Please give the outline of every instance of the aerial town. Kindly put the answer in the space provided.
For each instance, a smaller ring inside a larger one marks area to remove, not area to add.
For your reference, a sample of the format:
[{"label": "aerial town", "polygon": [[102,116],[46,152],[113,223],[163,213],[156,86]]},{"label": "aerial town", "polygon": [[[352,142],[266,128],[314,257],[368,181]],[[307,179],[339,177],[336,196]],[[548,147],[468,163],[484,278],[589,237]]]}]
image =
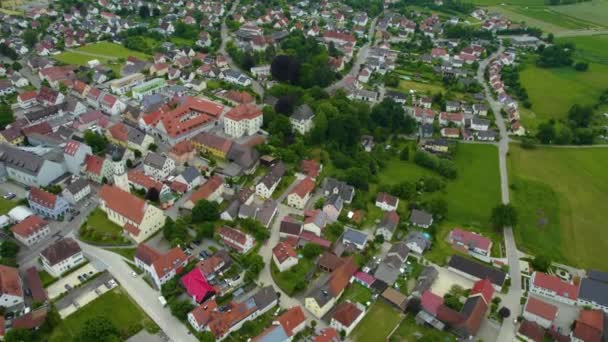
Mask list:
[{"label": "aerial town", "polygon": [[0,8],[0,341],[258,342],[545,341],[608,342],[608,273],[606,219],[608,178],[608,0],[550,0],[227,0],[134,1],[130,0],[6,0]]}]

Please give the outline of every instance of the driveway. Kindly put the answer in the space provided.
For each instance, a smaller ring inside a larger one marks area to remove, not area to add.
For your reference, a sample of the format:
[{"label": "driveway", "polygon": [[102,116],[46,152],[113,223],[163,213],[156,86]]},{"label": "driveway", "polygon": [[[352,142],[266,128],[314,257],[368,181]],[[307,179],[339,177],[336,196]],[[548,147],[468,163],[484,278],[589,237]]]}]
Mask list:
[{"label": "driveway", "polygon": [[451,271],[446,268],[435,265],[433,265],[438,272],[438,276],[431,288],[431,291],[439,296],[443,297],[447,293],[449,292],[452,286],[457,285],[465,289],[469,289],[473,287],[473,281],[463,277]]}]

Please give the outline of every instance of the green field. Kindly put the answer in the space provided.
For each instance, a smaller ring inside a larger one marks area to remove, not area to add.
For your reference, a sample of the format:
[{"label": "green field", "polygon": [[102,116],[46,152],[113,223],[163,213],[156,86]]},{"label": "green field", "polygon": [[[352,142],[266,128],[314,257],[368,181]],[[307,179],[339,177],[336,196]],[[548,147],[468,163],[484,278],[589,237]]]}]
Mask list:
[{"label": "green field", "polygon": [[101,316],[106,318],[112,322],[119,330],[124,341],[144,328],[150,332],[154,332],[158,331],[158,327],[127,294],[123,293],[121,289],[115,289],[104,294],[80,309],[75,313],[62,320],[60,325],[54,329],[49,339],[50,342],[57,342],[72,341],[82,328],[85,322],[90,319]]},{"label": "green field", "polygon": [[608,25],[608,0],[593,0],[591,1],[583,2],[571,5],[553,6],[552,9],[567,16],[576,18],[597,24],[604,27]]},{"label": "green field", "polygon": [[[588,72],[578,72],[571,67],[553,68],[538,68],[529,61],[520,75],[521,83],[528,93],[532,106],[532,110],[535,114],[535,119],[543,121],[553,118],[558,119],[564,118],[571,106],[575,104],[586,105],[592,105],[596,103],[601,92],[608,88],[608,65],[595,63],[590,63]],[[536,124],[523,116],[524,126],[532,126]]]},{"label": "green field", "polygon": [[399,83],[399,90],[409,92],[410,90],[414,90],[417,92],[432,94],[440,92],[445,92],[445,89],[441,85],[437,85],[429,83],[425,83],[407,80],[401,80]]},{"label": "green field", "polygon": [[0,197],[0,215],[5,215],[12,209],[18,205],[18,204],[16,201],[4,199],[5,198]]},{"label": "green field", "polygon": [[368,312],[349,337],[355,341],[385,341],[390,332],[394,329],[401,320],[403,315],[391,306],[382,300],[379,300],[370,307]]},{"label": "green field", "polygon": [[470,0],[469,2],[476,5],[483,6],[489,6],[505,4],[512,5],[524,5],[528,6],[537,5],[544,5],[546,0]]},{"label": "green field", "polygon": [[586,36],[563,38],[556,39],[558,43],[572,43],[576,46],[575,57],[577,59],[581,59],[590,62],[597,63],[608,64],[608,35],[598,35],[594,36]]},{"label": "green field", "polygon": [[87,62],[97,59],[100,62],[104,64],[108,63],[112,60],[110,58],[98,57],[94,57],[89,55],[81,54],[77,52],[63,52],[63,53],[53,56],[53,58],[61,62],[66,64],[77,65],[87,65]]},{"label": "green field", "polygon": [[608,194],[608,176],[605,171],[608,166],[608,149],[602,148],[540,148],[533,150],[524,150],[512,144],[508,161],[511,190],[511,198],[518,211],[520,222],[514,230],[518,246],[527,252],[534,254],[545,254],[559,261],[585,268],[598,268],[608,272],[608,265],[603,258],[598,258],[608,247],[608,240],[604,238],[605,232],[605,205]]},{"label": "green field", "polygon": [[121,45],[105,41],[101,41],[93,44],[90,44],[77,48],[76,51],[82,51],[87,53],[99,55],[103,57],[112,58],[122,58],[126,59],[130,56],[145,60],[151,59],[149,55],[136,51],[131,50],[126,48]]},{"label": "green field", "polygon": [[410,315],[404,319],[389,340],[391,342],[405,342],[421,340],[428,341],[440,341],[447,342],[456,341],[456,337],[448,332],[438,330],[425,326],[417,325],[414,318]]},{"label": "green field", "polygon": [[371,290],[358,283],[352,282],[348,287],[344,293],[340,298],[340,303],[348,300],[352,302],[362,303],[360,304],[366,305],[367,302],[371,300],[372,294]]},{"label": "green field", "polygon": [[122,235],[123,231],[122,227],[119,226],[108,219],[106,214],[100,209],[96,208],[89,216],[83,226],[79,231],[80,239],[87,242],[104,244],[105,245],[122,245],[128,243],[127,239]]}]

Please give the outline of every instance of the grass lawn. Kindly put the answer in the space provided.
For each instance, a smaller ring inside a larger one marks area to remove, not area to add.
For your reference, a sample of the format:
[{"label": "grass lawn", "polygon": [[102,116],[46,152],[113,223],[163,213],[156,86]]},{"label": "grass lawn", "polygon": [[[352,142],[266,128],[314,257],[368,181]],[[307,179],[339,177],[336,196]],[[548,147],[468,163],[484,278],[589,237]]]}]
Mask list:
[{"label": "grass lawn", "polygon": [[425,83],[408,80],[400,80],[398,89],[402,91],[409,92],[410,90],[414,90],[417,92],[427,93],[432,94],[440,92],[445,92],[445,88],[440,85],[437,85],[429,83]]},{"label": "grass lawn", "polygon": [[[491,12],[497,12],[517,23],[524,22],[529,26],[539,28],[545,32],[557,33],[562,32],[567,30],[571,30],[571,28],[565,27],[558,21],[554,20],[556,18],[552,18],[551,23],[547,17],[537,18],[539,16],[538,12],[533,12],[528,10],[524,11],[524,7],[514,6],[502,6],[498,5],[487,8]],[[534,17],[534,15],[538,16]]]},{"label": "grass lawn", "polygon": [[12,209],[18,205],[18,202],[12,200],[8,200],[1,197],[0,198],[0,215],[5,215]]},{"label": "grass lawn", "polygon": [[150,56],[144,53],[128,49],[121,45],[105,41],[101,41],[96,43],[90,44],[77,48],[76,51],[81,51],[102,56],[102,57],[115,58],[122,58],[126,59],[130,56],[145,60],[149,60]]},{"label": "grass lawn", "polygon": [[470,3],[481,6],[488,6],[505,4],[512,5],[524,5],[528,6],[533,5],[543,5],[545,4],[545,0],[471,0]]},{"label": "grass lawn", "polygon": [[567,16],[576,18],[597,24],[597,25],[606,26],[608,22],[605,18],[608,18],[608,1],[604,0],[594,0],[585,2],[568,5],[554,6],[552,9]]},{"label": "grass lawn", "polygon": [[557,12],[546,6],[536,7],[520,6],[522,7],[510,7],[511,10],[517,13],[539,21],[571,30],[585,29],[598,26],[593,23],[573,17]]},{"label": "grass lawn", "polygon": [[158,331],[158,327],[128,295],[119,288],[113,290],[102,295],[62,321],[60,325],[55,328],[49,339],[50,342],[69,341],[73,340],[86,321],[92,318],[100,316],[104,317],[111,321],[121,332],[121,337],[125,340],[138,332],[144,328],[151,332]]},{"label": "grass lawn", "polygon": [[[305,289],[307,284],[306,279],[306,275],[317,266],[310,260],[302,258],[297,265],[286,271],[280,273],[273,261],[271,264],[271,274],[277,285],[283,291],[290,296],[300,291]],[[298,283],[305,285],[300,289],[296,289]]]},{"label": "grass lawn", "polygon": [[119,226],[108,219],[106,214],[100,209],[96,208],[89,216],[84,224],[86,231],[83,235],[83,230],[81,227],[80,238],[87,242],[99,243],[112,245],[129,243],[122,235],[123,229]]},{"label": "grass lawn", "polygon": [[63,52],[63,53],[53,56],[53,58],[61,62],[66,64],[77,65],[87,65],[87,62],[95,59],[99,60],[103,64],[107,63],[112,59],[101,57],[94,57],[89,55],[81,54],[77,52]]},{"label": "grass lawn", "polygon": [[594,36],[586,36],[562,38],[557,39],[557,43],[573,43],[575,46],[575,58],[585,60],[589,62],[608,64],[608,35],[598,35]]},{"label": "grass lawn", "polygon": [[46,271],[45,270],[41,270],[40,272],[39,270],[39,276],[41,280],[43,287],[45,287],[45,288],[57,281],[60,278],[56,278],[51,275]]},{"label": "grass lawn", "polygon": [[353,282],[348,287],[344,293],[340,298],[340,302],[345,302],[343,301],[349,300],[352,302],[357,302],[365,305],[371,299],[372,295],[372,291],[359,283]]},{"label": "grass lawn", "polygon": [[133,261],[136,252],[136,248],[108,248],[109,251],[113,252],[122,256],[130,261]]},{"label": "grass lawn", "polygon": [[405,318],[391,337],[389,342],[396,342],[415,341],[423,338],[426,341],[456,341],[455,336],[447,332],[434,329],[429,327],[417,325],[413,316],[410,315]]},{"label": "grass lawn", "polygon": [[402,316],[398,311],[384,301],[380,300],[372,305],[363,319],[349,337],[355,341],[385,341],[387,337],[399,322]]},{"label": "grass lawn", "polygon": [[273,200],[274,199],[278,199],[287,189],[296,179],[296,176],[292,174],[293,175],[289,175],[283,176],[280,182],[275,190],[272,195]]},{"label": "grass lawn", "polygon": [[524,150],[512,144],[508,162],[511,187],[511,198],[519,213],[519,223],[514,230],[518,245],[525,251],[535,254],[545,254],[556,260],[584,268],[597,268],[608,272],[608,264],[597,256],[602,254],[608,247],[608,240],[602,237],[605,230],[605,200],[608,195],[608,176],[605,171],[608,166],[608,149],[598,148],[565,149],[561,148],[540,148],[533,150]]},{"label": "grass lawn", "polygon": [[[608,65],[595,63],[590,63],[588,72],[579,72],[570,67],[545,69],[537,67],[531,63],[527,63],[525,69],[520,72],[521,84],[526,88],[537,120],[560,119],[564,118],[573,104],[592,105],[596,103],[601,92],[608,87]],[[524,125],[528,125],[524,116]],[[552,91],[547,91],[548,87]]]}]

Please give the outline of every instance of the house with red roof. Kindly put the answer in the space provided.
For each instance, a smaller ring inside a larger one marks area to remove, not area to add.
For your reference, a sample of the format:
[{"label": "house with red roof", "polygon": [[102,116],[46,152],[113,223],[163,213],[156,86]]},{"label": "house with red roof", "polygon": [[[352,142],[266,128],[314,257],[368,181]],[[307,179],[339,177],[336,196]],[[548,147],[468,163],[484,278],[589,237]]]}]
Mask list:
[{"label": "house with red roof", "polygon": [[53,219],[58,219],[66,214],[70,207],[69,203],[61,196],[53,194],[40,188],[31,188],[28,194],[28,203],[30,208],[37,214]]},{"label": "house with red roof", "polygon": [[230,227],[224,226],[217,231],[219,235],[225,245],[237,251],[242,254],[246,253],[254,247],[255,243],[254,238],[250,235],[242,232],[236,229]]},{"label": "house with red roof", "polygon": [[473,287],[468,298],[480,295],[485,302],[488,307],[491,302],[494,291],[493,285],[491,281],[487,278],[485,278],[474,283]]},{"label": "house with red roof", "polygon": [[157,231],[164,225],[166,217],[162,210],[150,204],[138,197],[115,186],[104,185],[99,192],[100,205],[100,209],[105,212],[110,220],[123,228],[126,235],[138,243],[145,240]]},{"label": "house with red roof", "polygon": [[114,172],[112,162],[108,159],[93,154],[89,154],[84,158],[83,172],[85,173],[86,177],[95,182],[101,184],[104,178],[110,180]]},{"label": "house with red roof", "polygon": [[553,322],[556,318],[558,313],[558,308],[554,305],[550,304],[535,297],[529,296],[524,307],[522,316],[528,321],[533,322],[546,329],[548,329],[552,326]]},{"label": "house with red roof", "polygon": [[375,205],[384,211],[396,211],[399,203],[399,198],[396,197],[384,192],[378,192],[376,200]]},{"label": "house with red roof", "polygon": [[224,130],[227,135],[234,138],[238,138],[247,135],[247,136],[252,135],[259,131],[263,123],[263,117],[261,109],[253,104],[241,104],[228,111],[224,116]]},{"label": "house with red roof", "polygon": [[458,127],[460,127],[464,126],[464,115],[461,113],[455,113],[441,112],[439,116],[439,124],[445,126],[449,125],[451,123]]},{"label": "house with red roof", "polygon": [[177,165],[183,165],[192,161],[196,154],[196,150],[194,144],[189,140],[183,140],[172,147],[169,153],[169,157],[174,160]]},{"label": "house with red roof", "polygon": [[448,241],[456,248],[465,252],[470,253],[474,256],[476,254],[485,257],[489,257],[491,252],[492,240],[477,233],[472,232],[464,230],[460,228],[454,228],[448,236]]},{"label": "house with red roof", "polygon": [[346,301],[337,305],[331,318],[330,322],[330,326],[338,331],[343,331],[347,337],[357,325],[363,318],[365,314],[365,309],[362,304],[357,303],[355,304],[350,301]]},{"label": "house with red roof", "polygon": [[536,323],[524,320],[521,324],[517,332],[517,336],[525,341],[530,342],[542,342],[546,333],[546,330]]},{"label": "house with red roof", "polygon": [[206,278],[202,272],[200,268],[196,267],[191,271],[181,278],[181,282],[184,287],[186,291],[193,299],[196,303],[200,303],[204,301],[208,298],[214,295],[216,292],[215,288],[209,284]]},{"label": "house with red roof", "polygon": [[310,177],[306,177],[297,184],[290,192],[287,197],[287,204],[292,207],[298,209],[303,210],[310,198],[315,187],[315,183]]},{"label": "house with red roof", "polygon": [[303,230],[313,233],[317,236],[321,236],[322,232],[326,225],[328,220],[327,214],[323,211],[319,209],[314,209],[316,210],[305,211],[304,216],[304,221],[302,227]]},{"label": "house with red roof", "polygon": [[25,109],[29,108],[34,105],[38,103],[37,100],[37,95],[36,91],[27,91],[20,93],[17,97],[17,104],[18,102],[20,108]]},{"label": "house with red roof", "polygon": [[48,87],[40,87],[40,89],[36,97],[37,102],[44,106],[53,106],[58,105],[64,102],[65,97],[62,93],[57,90],[52,89]]},{"label": "house with red roof", "polygon": [[336,330],[333,328],[329,327],[320,331],[314,338],[313,342],[339,342],[341,341],[340,336]]},{"label": "house with red roof", "polygon": [[2,290],[0,293],[0,307],[7,308],[12,308],[21,306],[24,301],[23,295],[24,296],[21,279],[19,275],[19,271],[15,268],[8,266],[0,265],[0,289]]},{"label": "house with red roof", "polygon": [[84,143],[72,139],[67,141],[64,146],[63,155],[66,167],[67,167],[68,171],[75,175],[79,175],[82,169],[85,162],[86,156],[92,154],[92,150],[91,147]]},{"label": "house with red roof", "polygon": [[179,142],[192,137],[215,124],[224,110],[224,106],[217,103],[202,99],[187,96],[189,97],[177,98],[175,101],[176,108],[160,114],[158,121],[153,127],[162,139],[171,145],[174,145]]},{"label": "house with red roof", "polygon": [[305,299],[305,306],[315,317],[319,319],[329,312],[329,311],[336,303],[350,282],[350,280],[357,270],[357,266],[354,262],[353,257],[346,258],[344,263],[337,267],[330,275],[326,282],[323,283],[308,294],[308,295]]},{"label": "house with red roof", "polygon": [[224,182],[223,178],[218,175],[215,175],[210,178],[202,185],[198,189],[192,193],[190,197],[182,206],[187,209],[192,209],[198,201],[203,200],[212,201],[216,201],[221,202],[221,196],[224,190]]},{"label": "house with red roof", "polygon": [[280,242],[272,249],[274,265],[275,264],[281,273],[289,269],[298,264],[298,257],[297,253],[293,247],[287,243],[283,242]]},{"label": "house with red roof", "polygon": [[572,342],[599,342],[604,341],[605,333],[604,329],[605,325],[604,322],[606,318],[604,317],[605,313],[601,310],[583,310],[579,313],[579,317],[575,322],[575,326],[570,336]]},{"label": "house with red roof", "polygon": [[302,160],[300,164],[300,171],[308,177],[314,180],[316,179],[316,178],[320,173],[322,169],[322,165],[317,161],[312,159],[308,160]]},{"label": "house with red roof", "polygon": [[29,247],[41,241],[50,234],[50,228],[49,223],[40,217],[35,215],[31,215],[24,220],[16,224],[10,228],[13,233],[13,236],[20,242]]},{"label": "house with red roof", "polygon": [[435,117],[435,113],[431,108],[415,107],[414,109],[413,116],[415,120],[419,123],[426,124],[432,124],[434,121]]},{"label": "house with red roof", "polygon": [[102,111],[111,115],[118,115],[122,113],[126,108],[126,104],[120,100],[120,99],[113,95],[105,93],[102,97],[100,103],[100,107]]},{"label": "house with red roof", "polygon": [[128,171],[127,176],[128,181],[129,185],[138,190],[142,190],[147,191],[153,188],[156,189],[161,197],[165,194],[170,193],[170,188],[165,184],[145,174],[143,171],[134,169]]},{"label": "house with red roof", "polygon": [[225,159],[232,147],[233,141],[230,139],[225,138],[209,132],[202,132],[193,137],[191,141],[198,151],[202,153],[208,153],[212,155],[220,158]]},{"label": "house with red roof", "polygon": [[542,296],[570,305],[575,305],[576,301],[577,301],[579,288],[575,285],[562,280],[559,277],[550,275],[540,272],[534,272],[531,277],[530,282],[530,292],[537,295]]},{"label": "house with red roof", "polygon": [[163,284],[172,279],[177,275],[180,274],[189,261],[189,257],[185,254],[181,248],[177,247],[171,249],[165,253],[161,253],[149,246],[143,243],[139,244],[134,257],[135,264],[147,274],[151,278],[159,290]]},{"label": "house with red roof", "polygon": [[435,294],[429,290],[427,290],[421,294],[420,300],[421,308],[429,314],[434,317],[437,315],[437,311],[440,306],[443,305],[444,301],[443,297],[439,296]]}]

